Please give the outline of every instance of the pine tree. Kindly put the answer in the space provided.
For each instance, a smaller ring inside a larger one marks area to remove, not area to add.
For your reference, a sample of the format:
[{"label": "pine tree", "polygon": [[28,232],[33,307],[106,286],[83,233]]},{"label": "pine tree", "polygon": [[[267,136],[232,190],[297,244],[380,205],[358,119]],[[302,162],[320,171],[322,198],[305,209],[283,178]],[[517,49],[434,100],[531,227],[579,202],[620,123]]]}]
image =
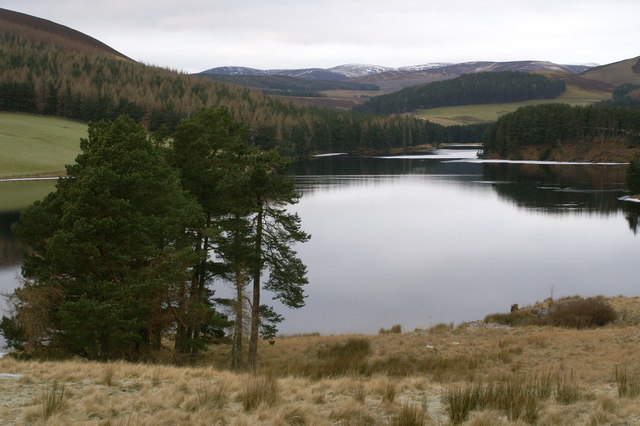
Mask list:
[{"label": "pine tree", "polygon": [[73,165],[67,167],[67,177],[60,180],[54,192],[27,209],[14,229],[17,238],[32,249],[23,264],[24,285],[13,294],[15,315],[2,324],[20,332],[14,341],[32,351],[43,350],[101,360],[119,358],[134,360],[145,358],[151,351],[160,349],[161,335],[186,319],[176,313],[177,292],[193,261],[191,231],[202,223],[201,207],[181,188],[177,176],[164,159],[162,152],[149,141],[143,128],[124,116],[113,122],[92,123],[89,127],[89,138],[81,141],[82,152]]}]

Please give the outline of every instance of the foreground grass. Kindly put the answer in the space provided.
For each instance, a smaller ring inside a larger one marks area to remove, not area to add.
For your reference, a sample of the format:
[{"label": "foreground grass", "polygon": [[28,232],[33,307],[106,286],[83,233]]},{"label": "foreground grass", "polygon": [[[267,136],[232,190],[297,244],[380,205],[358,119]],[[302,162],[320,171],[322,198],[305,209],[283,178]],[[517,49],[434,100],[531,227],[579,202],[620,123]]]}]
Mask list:
[{"label": "foreground grass", "polygon": [[0,113],[0,173],[0,177],[41,174],[59,174],[64,172],[64,165],[72,163],[80,151],[79,144],[80,138],[87,136],[87,125],[85,124],[59,118],[7,113]]},{"label": "foreground grass", "polygon": [[610,99],[611,95],[605,92],[589,91],[572,86],[568,86],[567,90],[559,97],[555,99],[537,100],[509,103],[468,105],[436,108],[424,110],[420,110],[415,113],[416,116],[443,125],[460,125],[484,123],[496,121],[501,116],[507,113],[513,112],[517,109],[523,106],[543,104],[548,103],[565,103],[574,106],[586,106],[602,100]]},{"label": "foreground grass", "polygon": [[274,346],[264,345],[257,375],[227,371],[227,346],[213,346],[199,366],[189,368],[166,365],[91,362],[76,360],[53,362],[20,361],[8,358],[0,359],[0,372],[15,376],[0,375],[0,424],[196,425],[200,424],[349,425],[443,425],[447,424],[492,425],[640,424],[640,361],[636,358],[640,337],[637,332],[638,317],[630,314],[640,305],[640,298],[616,298],[611,305],[628,313],[616,323],[604,328],[582,330],[534,326],[510,328],[497,328],[441,325],[430,329],[401,333],[389,332],[372,336],[353,335],[339,336],[304,335],[278,338]]}]

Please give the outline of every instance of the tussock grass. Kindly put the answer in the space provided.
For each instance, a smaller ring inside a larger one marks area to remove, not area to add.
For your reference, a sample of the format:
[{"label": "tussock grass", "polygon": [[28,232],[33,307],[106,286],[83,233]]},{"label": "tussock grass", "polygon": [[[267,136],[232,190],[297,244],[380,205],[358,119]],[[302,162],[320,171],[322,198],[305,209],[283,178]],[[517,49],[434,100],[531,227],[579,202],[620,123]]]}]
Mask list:
[{"label": "tussock grass", "polygon": [[[273,346],[265,344],[260,348],[259,376],[228,372],[226,346],[212,346],[200,365],[178,367],[167,364],[98,363],[73,360],[50,362],[21,361],[8,357],[0,359],[0,373],[23,374],[20,378],[0,377],[0,419],[14,419],[16,424],[43,424],[44,390],[50,391],[53,383],[64,384],[63,409],[50,414],[46,424],[142,424],[227,424],[390,425],[409,414],[400,415],[404,406],[416,410],[419,425],[421,409],[425,414],[424,425],[452,423],[450,403],[460,413],[456,421],[467,425],[532,424],[547,425],[590,424],[635,424],[640,416],[640,404],[632,386],[638,387],[635,359],[640,337],[635,326],[618,323],[615,327],[584,329],[532,326],[507,329],[442,326],[435,332],[420,330],[399,334],[332,336],[312,335],[278,338]],[[336,374],[324,369],[328,361],[342,356],[357,359],[359,367]],[[254,384],[265,378],[271,378],[275,386]],[[630,301],[612,306],[634,310]],[[446,399],[457,389],[460,396]],[[556,306],[569,300],[554,300]],[[566,377],[556,371],[567,371]],[[59,384],[55,395],[61,395]]]},{"label": "tussock grass", "polygon": [[616,365],[614,374],[614,378],[617,384],[618,394],[621,397],[636,397],[640,395],[640,374],[636,372],[629,373],[626,365],[622,366]]},{"label": "tussock grass", "polygon": [[61,412],[66,408],[67,402],[67,397],[64,383],[61,386],[55,379],[52,384],[42,392],[42,419],[46,420],[50,418],[53,414]]},{"label": "tussock grass", "polygon": [[490,409],[502,411],[510,421],[521,420],[532,425],[537,421],[540,402],[548,399],[551,394],[551,382],[547,373],[542,375],[527,376],[515,375],[486,383],[477,383],[465,386],[455,386],[449,389],[445,397],[450,420],[453,424],[458,424],[468,420],[471,411],[481,409]]},{"label": "tussock grass", "polygon": [[279,398],[279,390],[278,381],[274,376],[253,376],[249,381],[245,383],[241,392],[238,397],[239,402],[241,403],[245,411],[251,411],[257,409],[261,404],[272,405],[276,404]]},{"label": "tussock grass", "polygon": [[413,404],[403,404],[396,415],[392,420],[391,425],[396,426],[422,426],[426,424],[428,417],[427,413],[420,407]]}]

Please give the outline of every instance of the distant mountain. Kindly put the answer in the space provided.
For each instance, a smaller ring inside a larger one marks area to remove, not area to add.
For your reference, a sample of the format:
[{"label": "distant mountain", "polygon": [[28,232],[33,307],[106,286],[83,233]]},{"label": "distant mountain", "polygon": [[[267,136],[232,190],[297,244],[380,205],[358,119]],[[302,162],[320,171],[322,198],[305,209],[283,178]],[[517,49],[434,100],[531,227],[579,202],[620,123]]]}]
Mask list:
[{"label": "distant mountain", "polygon": [[298,69],[278,69],[264,70],[245,67],[231,66],[214,68],[198,73],[205,75],[233,75],[238,76],[242,75],[257,76],[263,76],[272,75],[292,77],[313,80],[340,81],[393,70],[393,68],[384,67],[375,65],[355,64],[346,64],[327,69],[318,68]]},{"label": "distant mountain", "polygon": [[624,84],[640,84],[640,56],[633,58],[605,65],[592,68],[581,73],[582,77],[605,82],[617,86]]},{"label": "distant mountain", "polygon": [[469,74],[483,72],[493,72],[512,71],[535,72],[546,71],[565,72],[576,74],[589,69],[590,65],[562,65],[544,61],[519,61],[503,62],[475,61],[456,64],[447,64],[436,67],[412,70],[407,70],[413,67],[404,67],[405,70],[392,71],[360,77],[352,80],[357,82],[378,84],[382,90],[391,91],[396,91],[406,87],[454,78],[464,74]]},{"label": "distant mountain", "polygon": [[0,31],[13,33],[27,36],[31,39],[36,39],[61,46],[71,47],[77,50],[91,51],[95,51],[128,60],[132,60],[131,59],[102,42],[81,32],[48,20],[17,12],[0,8]]},{"label": "distant mountain", "polygon": [[222,75],[277,75],[307,79],[335,81],[349,80],[355,82],[376,84],[384,91],[396,91],[403,88],[431,82],[454,78],[464,74],[483,72],[518,71],[530,72],[535,71],[548,71],[565,72],[577,74],[589,69],[592,65],[562,65],[544,61],[524,61],[502,62],[478,61],[455,64],[447,63],[432,63],[394,68],[375,65],[359,64],[347,64],[325,69],[321,68],[295,69],[277,69],[265,70],[233,66],[213,68],[199,74]]}]

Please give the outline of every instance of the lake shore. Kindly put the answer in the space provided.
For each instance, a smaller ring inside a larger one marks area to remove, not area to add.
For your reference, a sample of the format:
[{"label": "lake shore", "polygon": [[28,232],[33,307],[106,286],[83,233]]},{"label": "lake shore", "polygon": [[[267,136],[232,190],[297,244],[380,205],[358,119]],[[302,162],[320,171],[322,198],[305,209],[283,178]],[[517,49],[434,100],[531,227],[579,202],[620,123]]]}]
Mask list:
[{"label": "lake shore", "polygon": [[[448,424],[450,420],[448,398],[453,390],[498,380],[526,380],[546,374],[554,384],[548,397],[536,402],[536,424],[637,424],[640,420],[640,407],[637,396],[620,394],[622,385],[615,372],[629,372],[628,380],[638,383],[636,353],[640,338],[636,333],[640,320],[640,297],[617,297],[607,299],[620,315],[615,324],[596,329],[570,329],[545,326],[497,328],[442,325],[403,333],[386,332],[375,335],[341,335],[323,336],[316,334],[279,337],[273,346],[263,344],[259,376],[226,371],[226,347],[215,346],[196,367],[183,367],[120,362],[100,363],[79,360],[57,361],[19,361],[6,356],[0,360],[0,424],[40,422],[45,418],[46,396],[58,391],[62,403],[47,414],[47,424],[282,424]],[[468,413],[468,425],[524,424],[501,409],[480,409]],[[367,353],[341,352],[350,342],[366,342]],[[564,399],[560,393],[561,383],[573,390],[572,398]],[[247,403],[248,393],[253,388],[260,395],[254,405]],[[346,368],[333,354],[341,353],[347,363]],[[402,418],[414,419],[413,423],[399,423]]]},{"label": "lake shore", "polygon": [[[540,161],[538,160],[565,162],[608,163],[627,163],[640,153],[640,146],[634,147],[630,147],[626,141],[612,140],[604,140],[596,142],[588,143],[564,142],[553,147],[532,145],[520,147],[514,152],[510,153],[506,159]],[[505,159],[496,153],[490,153],[483,157],[485,159]]]}]

